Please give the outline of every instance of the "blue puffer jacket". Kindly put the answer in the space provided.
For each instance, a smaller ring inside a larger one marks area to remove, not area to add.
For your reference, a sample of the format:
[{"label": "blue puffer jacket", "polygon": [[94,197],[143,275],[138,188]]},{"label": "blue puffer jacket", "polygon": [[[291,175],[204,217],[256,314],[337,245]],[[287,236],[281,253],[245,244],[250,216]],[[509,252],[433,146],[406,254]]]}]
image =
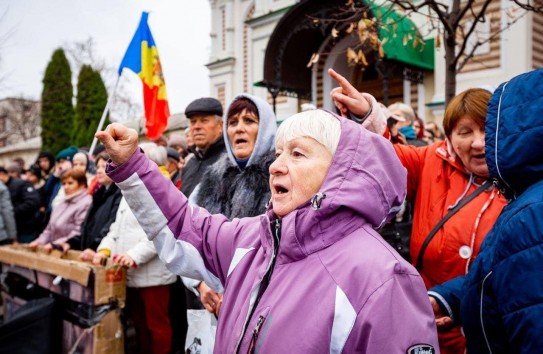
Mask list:
[{"label": "blue puffer jacket", "polygon": [[436,294],[443,308],[448,308],[455,321],[462,324],[467,341],[467,353],[543,353],[543,70],[537,70],[516,77],[500,86],[492,96],[487,113],[486,124],[486,158],[491,176],[497,180],[510,201],[485,239],[478,257],[467,275],[432,289],[430,293]]}]

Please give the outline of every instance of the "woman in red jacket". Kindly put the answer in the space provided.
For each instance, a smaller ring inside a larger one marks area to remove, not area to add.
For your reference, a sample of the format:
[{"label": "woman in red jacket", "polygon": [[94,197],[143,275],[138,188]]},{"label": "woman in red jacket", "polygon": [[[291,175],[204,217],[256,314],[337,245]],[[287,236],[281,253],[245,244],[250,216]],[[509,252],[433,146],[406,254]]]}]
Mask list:
[{"label": "woman in red jacket", "polygon": [[[425,285],[429,288],[466,273],[478,253],[482,241],[495,222],[506,203],[505,199],[491,183],[488,188],[483,187],[482,192],[462,207],[436,232],[434,237],[427,241],[428,235],[447,213],[486,182],[489,175],[484,153],[485,139],[485,119],[487,106],[491,95],[486,89],[469,89],[454,97],[448,105],[445,114],[443,124],[447,139],[428,146],[418,147],[398,144],[394,144],[395,151],[408,172],[407,199],[414,203],[413,225],[410,246],[411,258],[425,281]],[[364,120],[363,125],[376,133],[386,135],[386,110],[382,109],[371,95],[359,92],[342,77],[331,70],[330,74],[341,86],[331,91],[332,98],[344,115],[354,114]],[[458,327],[440,336],[441,353],[465,353],[465,340]],[[421,251],[426,240],[427,246],[421,256]]]}]

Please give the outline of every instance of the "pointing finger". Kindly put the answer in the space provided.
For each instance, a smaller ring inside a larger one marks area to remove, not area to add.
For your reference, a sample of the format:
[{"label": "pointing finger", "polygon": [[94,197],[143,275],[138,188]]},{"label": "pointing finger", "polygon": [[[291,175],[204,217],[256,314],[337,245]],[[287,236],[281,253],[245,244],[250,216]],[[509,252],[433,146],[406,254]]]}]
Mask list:
[{"label": "pointing finger", "polygon": [[339,74],[332,69],[330,68],[328,71],[329,75],[340,85],[343,91],[346,95],[357,94],[358,92],[349,82],[349,81]]}]

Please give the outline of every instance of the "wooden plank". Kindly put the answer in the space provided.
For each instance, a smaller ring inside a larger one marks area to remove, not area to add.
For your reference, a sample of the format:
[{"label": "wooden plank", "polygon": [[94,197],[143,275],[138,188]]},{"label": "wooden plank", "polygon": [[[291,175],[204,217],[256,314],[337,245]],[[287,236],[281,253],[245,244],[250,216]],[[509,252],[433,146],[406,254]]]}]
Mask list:
[{"label": "wooden plank", "polygon": [[5,264],[18,266],[51,274],[61,276],[62,278],[77,282],[87,288],[92,270],[92,265],[73,259],[77,256],[73,252],[69,252],[66,259],[58,258],[58,253],[53,253],[49,255],[43,253],[33,252],[27,249],[10,246],[2,246],[0,249],[0,262]]}]

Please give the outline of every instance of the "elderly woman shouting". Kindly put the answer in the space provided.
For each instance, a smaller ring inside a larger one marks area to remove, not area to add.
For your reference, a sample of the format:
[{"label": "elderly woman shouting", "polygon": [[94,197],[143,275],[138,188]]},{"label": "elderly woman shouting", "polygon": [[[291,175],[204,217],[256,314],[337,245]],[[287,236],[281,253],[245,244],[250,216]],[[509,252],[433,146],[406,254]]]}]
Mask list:
[{"label": "elderly woman shouting", "polygon": [[[275,135],[277,128],[277,122],[272,109],[267,102],[257,97],[247,94],[242,94],[234,98],[227,111],[226,121],[223,127],[223,134],[227,153],[209,168],[189,198],[189,202],[205,209],[212,214],[220,213],[230,219],[254,216],[264,213],[271,194],[268,186],[269,176],[269,168],[275,157]],[[184,277],[182,282],[190,289],[194,289],[206,309],[219,315],[221,296],[203,282]],[[215,289],[221,293],[223,289]]]},{"label": "elderly woman shouting", "polygon": [[438,353],[435,321],[422,280],[415,269],[390,248],[374,230],[392,218],[404,199],[406,174],[388,141],[363,129],[358,125],[318,109],[292,116],[278,128],[276,140],[276,159],[270,167],[271,202],[266,213],[260,216],[229,220],[221,214],[212,215],[202,208],[190,206],[186,199],[137,148],[137,132],[114,123],[96,136],[104,143],[113,161],[108,168],[108,174],[118,184],[149,238],[154,242],[160,257],[174,273],[204,280],[208,284],[222,284],[225,290],[216,336],[215,353]]}]

